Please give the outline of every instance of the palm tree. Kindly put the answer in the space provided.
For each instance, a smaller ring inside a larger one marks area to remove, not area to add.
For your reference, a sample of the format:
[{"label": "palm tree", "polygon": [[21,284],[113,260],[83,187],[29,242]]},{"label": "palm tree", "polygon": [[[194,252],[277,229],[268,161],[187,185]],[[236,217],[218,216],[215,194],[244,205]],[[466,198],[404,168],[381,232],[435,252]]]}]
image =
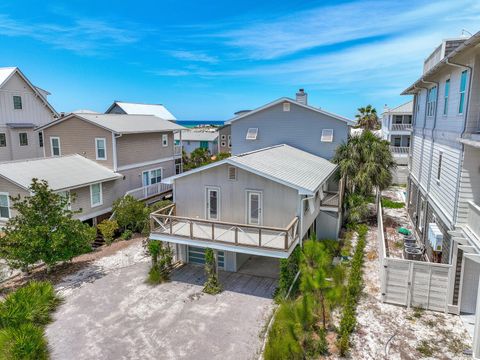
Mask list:
[{"label": "palm tree", "polygon": [[356,193],[365,196],[371,195],[373,188],[377,187],[382,190],[388,187],[392,181],[392,177],[391,170],[395,168],[396,164],[390,151],[389,146],[389,142],[380,138],[367,129],[359,135],[349,136],[347,143],[341,144],[337,149],[334,157],[333,162],[339,165],[340,171],[340,176],[345,177],[346,181],[346,191],[351,194]]},{"label": "palm tree", "polygon": [[377,113],[375,108],[370,105],[365,106],[367,107],[361,107],[357,109],[359,113],[355,115],[357,122],[357,127],[363,128],[367,130],[375,130],[379,128],[379,123]]}]

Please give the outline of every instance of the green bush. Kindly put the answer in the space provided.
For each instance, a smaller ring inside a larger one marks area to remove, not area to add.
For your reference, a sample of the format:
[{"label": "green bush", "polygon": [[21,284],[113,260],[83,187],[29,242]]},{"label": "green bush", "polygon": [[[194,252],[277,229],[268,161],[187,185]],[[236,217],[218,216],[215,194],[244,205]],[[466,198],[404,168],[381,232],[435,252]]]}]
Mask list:
[{"label": "green bush", "polygon": [[223,289],[218,279],[216,268],[216,264],[214,252],[212,249],[208,248],[205,251],[205,274],[207,279],[204,285],[203,292],[213,295],[220,293]]},{"label": "green bush", "polygon": [[152,258],[152,265],[148,275],[147,282],[152,285],[156,285],[168,281],[172,263],[173,258],[173,254],[171,249],[169,245],[156,240],[149,240],[147,248]]},{"label": "green bush", "polygon": [[124,240],[128,240],[132,238],[133,234],[132,230],[128,229],[127,229],[122,233],[121,238]]},{"label": "green bush", "polygon": [[387,198],[382,198],[381,201],[382,207],[385,208],[394,208],[392,209],[404,208],[405,206],[405,204],[406,203],[393,201]]},{"label": "green bush", "polygon": [[[296,275],[299,270],[299,266],[301,255],[301,249],[298,245],[292,252],[288,259],[280,259],[280,273],[278,285],[275,295],[275,299],[278,301],[284,299],[286,296],[290,287],[291,286]],[[292,288],[292,293],[295,294],[298,290],[298,286],[299,282],[297,281],[295,285]]]},{"label": "green bush", "polygon": [[106,243],[109,245],[113,242],[115,233],[118,230],[119,226],[117,221],[115,220],[110,220],[106,219],[96,226],[102,235]]},{"label": "green bush", "polygon": [[0,359],[11,360],[46,360],[49,358],[48,353],[47,341],[44,337],[42,328],[31,323],[26,323],[16,327],[9,327],[0,329]]},{"label": "green bush", "polygon": [[123,229],[128,229],[134,232],[141,232],[145,228],[149,218],[149,208],[142,202],[129,195],[124,197],[116,200],[113,205],[113,210],[115,219],[120,227]]},{"label": "green bush", "polygon": [[56,295],[53,286],[48,282],[42,282],[32,281],[25,286],[7,295],[4,301],[0,303],[0,326],[4,328],[9,327],[17,327],[23,324],[28,323],[41,326],[48,324],[51,320],[51,312],[54,311],[61,301]]},{"label": "green bush", "polygon": [[172,204],[172,201],[170,200],[162,200],[149,205],[149,213],[154,212],[163,208],[167,206]]}]

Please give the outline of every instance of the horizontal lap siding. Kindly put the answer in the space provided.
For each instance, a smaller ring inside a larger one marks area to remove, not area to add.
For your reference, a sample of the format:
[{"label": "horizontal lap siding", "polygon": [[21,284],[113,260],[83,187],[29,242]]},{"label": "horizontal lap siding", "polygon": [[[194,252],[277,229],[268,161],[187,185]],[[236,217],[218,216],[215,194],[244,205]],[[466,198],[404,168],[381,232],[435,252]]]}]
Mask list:
[{"label": "horizontal lap siding", "polygon": [[[169,132],[167,133],[154,133],[132,134],[125,134],[117,139],[117,158],[118,166],[122,166],[168,158],[172,158],[174,151],[174,143],[173,132]],[[164,147],[162,144],[162,134],[168,134],[168,146]]]},{"label": "horizontal lap siding", "polygon": [[431,139],[424,138],[423,140],[422,159],[420,171],[420,183],[424,189],[426,189],[428,185],[429,171],[430,166],[431,148],[432,144]]},{"label": "horizontal lap siding", "polygon": [[411,167],[411,172],[416,179],[418,180],[420,176],[421,159],[422,137],[418,136],[414,136],[413,141],[413,145]]},{"label": "horizontal lap siding", "polygon": [[75,200],[72,204],[72,210],[82,210],[82,212],[76,216],[83,216],[96,212],[107,209],[112,206],[113,202],[117,199],[117,196],[115,187],[117,183],[122,180],[115,180],[102,183],[102,190],[103,204],[92,208],[91,203],[90,186],[87,186],[74,189],[70,191],[71,196],[75,196]]},{"label": "horizontal lap siding", "polygon": [[132,169],[119,171],[126,179],[120,179],[117,183],[117,196],[123,196],[127,191],[138,188],[143,186],[142,180],[142,175],[143,171],[151,170],[155,169],[162,168],[162,173],[164,179],[169,177],[175,175],[174,162],[173,160],[168,160],[170,161],[160,162],[155,164],[144,166],[139,167]]},{"label": "horizontal lap siding", "polygon": [[465,146],[465,150],[462,171],[461,175],[457,223],[466,223],[469,209],[468,201],[473,201],[477,204],[480,204],[480,150],[469,146]]},{"label": "horizontal lap siding", "polygon": [[[0,178],[0,192],[5,193],[6,193],[11,197],[16,197],[20,195],[22,197],[29,196],[29,192],[15,184],[1,177]],[[10,203],[10,214],[12,217],[16,215],[16,212],[11,208],[12,206],[12,202],[10,199],[9,205]]]}]

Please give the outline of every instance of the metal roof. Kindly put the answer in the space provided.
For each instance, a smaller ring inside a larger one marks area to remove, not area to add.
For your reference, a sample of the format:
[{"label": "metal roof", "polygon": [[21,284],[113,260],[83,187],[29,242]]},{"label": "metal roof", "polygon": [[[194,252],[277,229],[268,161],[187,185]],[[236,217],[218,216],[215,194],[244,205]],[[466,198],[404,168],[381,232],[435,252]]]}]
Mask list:
[{"label": "metal roof", "polygon": [[176,121],[175,117],[164,105],[160,104],[150,104],[136,103],[115,101],[106,112],[108,113],[110,109],[117,105],[124,110],[126,114],[139,115],[154,115],[166,120]]},{"label": "metal roof", "polygon": [[150,115],[109,114],[80,113],[73,113],[51,123],[44,125],[36,130],[42,130],[74,116],[110,131],[121,134],[144,133],[169,131],[180,130],[185,130],[186,128],[170,121],[162,119],[156,116]]},{"label": "metal roof", "polygon": [[401,114],[408,113],[413,113],[413,100],[410,101],[394,108],[390,109],[387,111],[384,112],[386,113],[403,113]]},{"label": "metal roof", "polygon": [[323,158],[284,144],[274,146],[238,155],[171,177],[164,181],[171,184],[176,178],[184,177],[197,172],[204,171],[210,168],[224,164],[229,164],[243,169],[274,181],[296,189],[302,194],[313,195],[319,188],[332,174],[337,169],[337,165]]},{"label": "metal roof", "polygon": [[34,159],[0,163],[0,176],[10,181],[27,190],[31,184],[32,179],[35,178],[47,181],[51,189],[56,191],[70,189],[95,183],[116,179],[123,176],[91,160],[87,159],[80,155],[76,154],[66,156]]},{"label": "metal roof", "polygon": [[[188,130],[186,131],[182,131],[182,141],[207,141],[211,142],[217,140],[218,136],[218,132],[196,131]],[[176,133],[174,137],[176,141],[180,139],[180,134]]]},{"label": "metal roof", "polygon": [[356,124],[356,122],[342,116],[328,112],[322,109],[300,103],[290,98],[286,97],[282,97],[272,102],[250,111],[241,114],[225,122],[225,124],[230,124],[233,122],[252,115],[259,112],[284,102],[288,102],[296,105],[310,110],[333,118],[347,123],[348,125],[352,126]]}]

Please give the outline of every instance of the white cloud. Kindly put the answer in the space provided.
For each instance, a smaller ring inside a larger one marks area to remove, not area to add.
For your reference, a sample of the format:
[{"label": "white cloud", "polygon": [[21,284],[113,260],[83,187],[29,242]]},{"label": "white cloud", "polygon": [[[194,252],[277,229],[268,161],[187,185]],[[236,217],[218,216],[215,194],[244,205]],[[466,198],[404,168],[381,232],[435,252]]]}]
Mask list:
[{"label": "white cloud", "polygon": [[213,64],[218,62],[218,58],[214,56],[211,56],[207,54],[199,52],[180,50],[175,50],[171,51],[166,52],[171,56],[177,59],[186,61],[197,62],[201,62]]}]

